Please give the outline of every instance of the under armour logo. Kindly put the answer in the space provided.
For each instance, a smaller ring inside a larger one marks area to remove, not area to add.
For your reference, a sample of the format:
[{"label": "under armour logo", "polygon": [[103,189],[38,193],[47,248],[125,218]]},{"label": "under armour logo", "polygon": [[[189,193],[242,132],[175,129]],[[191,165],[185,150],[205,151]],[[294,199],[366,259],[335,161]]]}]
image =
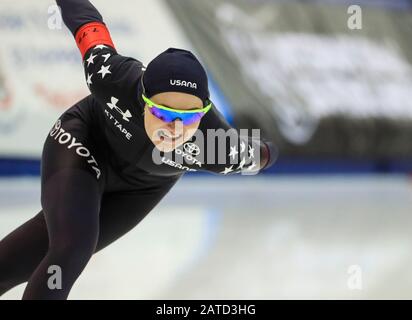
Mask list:
[{"label": "under armour logo", "polygon": [[111,97],[111,102],[109,103],[107,103],[107,105],[111,110],[115,109],[117,112],[121,114],[123,119],[128,122],[129,122],[129,118],[133,117],[129,110],[126,110],[124,113],[123,110],[121,108],[116,105],[119,100],[117,98],[113,97]]}]

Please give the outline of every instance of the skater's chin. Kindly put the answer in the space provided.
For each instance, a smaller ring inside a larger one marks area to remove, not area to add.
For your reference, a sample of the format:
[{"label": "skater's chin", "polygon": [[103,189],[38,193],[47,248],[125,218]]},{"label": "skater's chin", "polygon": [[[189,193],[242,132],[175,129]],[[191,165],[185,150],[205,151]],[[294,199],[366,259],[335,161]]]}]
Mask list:
[{"label": "skater's chin", "polygon": [[178,140],[169,142],[165,141],[159,141],[154,143],[155,147],[160,151],[165,152],[171,152],[183,144],[183,139],[180,139],[181,141]]}]

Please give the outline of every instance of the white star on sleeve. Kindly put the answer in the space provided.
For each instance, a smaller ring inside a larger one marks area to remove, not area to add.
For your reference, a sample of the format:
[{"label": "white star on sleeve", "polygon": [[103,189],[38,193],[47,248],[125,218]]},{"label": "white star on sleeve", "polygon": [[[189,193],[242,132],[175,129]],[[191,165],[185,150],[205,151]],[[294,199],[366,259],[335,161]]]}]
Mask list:
[{"label": "white star on sleeve", "polygon": [[104,78],[106,74],[111,74],[111,70],[110,72],[109,69],[110,65],[106,66],[105,68],[105,66],[101,66],[101,68],[97,73],[101,74],[102,75],[102,79]]},{"label": "white star on sleeve", "polygon": [[98,45],[93,48],[95,49],[100,49],[107,48],[107,46],[100,44],[102,45]]},{"label": "white star on sleeve", "polygon": [[239,164],[238,168],[236,169],[238,170],[242,170],[246,162],[245,157],[243,157],[243,158]]},{"label": "white star on sleeve", "polygon": [[87,81],[86,82],[89,87],[90,87],[90,86],[92,83],[91,79],[93,75],[94,74],[87,74]]},{"label": "white star on sleeve", "polygon": [[243,140],[240,145],[241,149],[240,153],[241,152],[242,154],[245,150],[245,144]]},{"label": "white star on sleeve", "polygon": [[254,168],[256,167],[256,163],[254,160],[251,165],[248,167],[247,168],[248,171],[250,171]]},{"label": "white star on sleeve", "polygon": [[220,173],[225,175],[231,172],[233,172],[233,164],[232,166],[228,168],[226,167],[225,166],[225,170],[221,172]]},{"label": "white star on sleeve", "polygon": [[231,147],[233,146],[230,147],[231,150],[229,154],[229,157],[233,157],[234,160],[235,158],[235,157],[238,153],[237,149],[236,151],[236,146]]},{"label": "white star on sleeve", "polygon": [[106,54],[101,56],[104,57],[104,62],[108,61],[106,60],[112,55],[109,53]]},{"label": "white star on sleeve", "polygon": [[254,150],[256,150],[249,145],[249,151],[248,149],[249,153],[249,158],[254,158]]},{"label": "white star on sleeve", "polygon": [[87,66],[88,68],[90,64],[94,64],[94,58],[98,55],[93,55],[93,53],[91,53],[91,54],[87,60],[86,61],[88,62]]}]

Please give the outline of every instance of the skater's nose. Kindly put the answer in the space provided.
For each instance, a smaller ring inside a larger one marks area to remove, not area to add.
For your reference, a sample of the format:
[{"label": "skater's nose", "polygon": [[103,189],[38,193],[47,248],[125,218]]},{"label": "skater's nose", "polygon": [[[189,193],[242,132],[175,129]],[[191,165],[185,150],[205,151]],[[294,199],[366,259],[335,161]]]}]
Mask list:
[{"label": "skater's nose", "polygon": [[173,131],[177,130],[184,125],[183,124],[183,123],[181,119],[179,118],[177,118],[175,119],[167,125],[169,129],[169,130]]}]

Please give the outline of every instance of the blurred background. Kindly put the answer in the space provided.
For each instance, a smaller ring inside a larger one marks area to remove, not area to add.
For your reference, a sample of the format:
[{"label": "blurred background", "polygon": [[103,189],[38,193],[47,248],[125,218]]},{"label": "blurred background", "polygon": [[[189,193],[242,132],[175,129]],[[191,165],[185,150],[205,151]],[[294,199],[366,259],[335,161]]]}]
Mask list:
[{"label": "blurred background", "polygon": [[[187,174],[153,211],[129,234],[93,258],[71,292],[70,299],[412,299],[412,218],[410,212],[412,201],[412,39],[412,1],[404,0],[301,0],[117,0],[94,0],[94,4],[104,17],[119,52],[139,59],[146,65],[158,54],[170,47],[187,48],[199,57],[209,74],[212,99],[231,124],[239,128],[260,128],[262,135],[276,142],[281,152],[276,165],[257,176],[222,177],[203,174]],[[0,239],[40,210],[40,157],[43,144],[49,129],[63,111],[88,94],[79,53],[70,33],[63,24],[52,0],[1,0],[0,5],[0,219]],[[3,299],[19,299],[24,289],[23,284],[5,295]]]}]

